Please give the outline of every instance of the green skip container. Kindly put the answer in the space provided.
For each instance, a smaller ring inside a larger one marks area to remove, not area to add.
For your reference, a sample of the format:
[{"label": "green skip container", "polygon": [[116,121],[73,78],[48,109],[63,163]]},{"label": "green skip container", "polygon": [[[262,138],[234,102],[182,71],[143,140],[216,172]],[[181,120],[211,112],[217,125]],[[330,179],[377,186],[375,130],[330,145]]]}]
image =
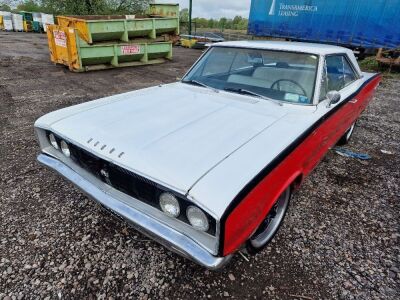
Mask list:
[{"label": "green skip container", "polygon": [[80,37],[89,44],[107,41],[115,41],[119,40],[125,42],[140,38],[155,40],[164,34],[164,41],[166,36],[170,36],[172,40],[175,36],[179,35],[179,4],[150,4],[149,14],[146,16],[129,15],[125,16],[58,16],[57,19],[60,26],[73,28],[77,30]]},{"label": "green skip container", "polygon": [[66,65],[72,71],[78,72],[132,66],[136,66],[161,63],[172,59],[172,45],[179,33],[179,4],[151,4],[147,17],[129,15],[125,16],[58,16],[58,25],[47,25],[47,31],[48,41],[51,59],[54,63]]},{"label": "green skip container", "polygon": [[66,65],[71,71],[80,72],[105,69],[132,66],[136,66],[161,63],[172,59],[172,42],[160,42],[154,43],[139,41],[126,43],[124,42],[108,42],[98,43],[90,45],[80,38],[77,30],[73,28],[63,27],[59,25],[48,25],[47,34],[51,59],[54,63]]}]

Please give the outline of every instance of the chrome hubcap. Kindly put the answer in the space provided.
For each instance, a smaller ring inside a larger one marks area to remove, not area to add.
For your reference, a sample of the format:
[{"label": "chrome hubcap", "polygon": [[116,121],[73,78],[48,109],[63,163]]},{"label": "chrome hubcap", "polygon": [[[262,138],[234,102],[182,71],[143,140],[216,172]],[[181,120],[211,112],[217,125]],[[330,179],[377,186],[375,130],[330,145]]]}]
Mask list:
[{"label": "chrome hubcap", "polygon": [[278,229],[282,221],[288,206],[290,195],[290,191],[288,188],[279,198],[271,210],[267,217],[260,226],[250,240],[251,245],[256,248],[260,248],[270,241]]}]

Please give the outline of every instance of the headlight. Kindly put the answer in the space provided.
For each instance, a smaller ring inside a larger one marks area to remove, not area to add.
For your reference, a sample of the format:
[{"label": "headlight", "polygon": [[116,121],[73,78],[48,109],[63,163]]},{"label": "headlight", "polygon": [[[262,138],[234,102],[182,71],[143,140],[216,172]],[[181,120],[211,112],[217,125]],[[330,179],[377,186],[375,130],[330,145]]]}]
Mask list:
[{"label": "headlight", "polygon": [[160,206],[163,212],[167,214],[168,216],[173,217],[178,217],[180,213],[180,206],[178,201],[176,197],[173,195],[169,193],[162,193],[159,198],[160,202]]},{"label": "headlight", "polygon": [[61,149],[63,153],[66,157],[70,157],[70,150],[67,144],[63,139],[60,144],[61,145]]},{"label": "headlight", "polygon": [[194,206],[190,206],[187,210],[187,217],[191,225],[196,229],[202,231],[207,232],[209,228],[209,222],[207,217],[204,212],[200,209]]},{"label": "headlight", "polygon": [[51,144],[55,149],[59,149],[59,146],[55,137],[54,134],[50,133],[52,134],[49,134],[49,139]]}]

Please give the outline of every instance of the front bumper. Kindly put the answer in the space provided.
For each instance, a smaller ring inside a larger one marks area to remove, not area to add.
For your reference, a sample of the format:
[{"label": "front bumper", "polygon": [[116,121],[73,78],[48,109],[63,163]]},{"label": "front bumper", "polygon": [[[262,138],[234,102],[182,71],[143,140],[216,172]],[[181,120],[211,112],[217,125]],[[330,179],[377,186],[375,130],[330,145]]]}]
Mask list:
[{"label": "front bumper", "polygon": [[105,207],[127,220],[134,228],[163,245],[167,248],[207,268],[212,270],[221,268],[230,260],[231,256],[221,257],[216,257],[211,254],[205,249],[188,237],[142,212],[126,204],[102,190],[63,163],[56,159],[44,154],[40,154],[37,159],[42,164],[56,171],[74,184],[89,196]]}]

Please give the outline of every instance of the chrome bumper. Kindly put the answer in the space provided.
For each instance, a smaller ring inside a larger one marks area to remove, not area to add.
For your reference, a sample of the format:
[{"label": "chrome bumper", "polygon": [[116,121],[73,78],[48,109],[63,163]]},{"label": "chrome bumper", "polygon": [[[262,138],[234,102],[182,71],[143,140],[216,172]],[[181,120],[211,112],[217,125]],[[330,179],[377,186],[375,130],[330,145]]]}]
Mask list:
[{"label": "chrome bumper", "polygon": [[153,239],[167,248],[205,267],[212,270],[218,269],[222,267],[230,260],[231,256],[223,257],[215,257],[190,238],[151,217],[111,196],[83,177],[63,163],[56,159],[44,154],[40,154],[37,159],[42,164],[56,171],[74,184],[89,196],[104,206],[131,223],[134,228]]}]

